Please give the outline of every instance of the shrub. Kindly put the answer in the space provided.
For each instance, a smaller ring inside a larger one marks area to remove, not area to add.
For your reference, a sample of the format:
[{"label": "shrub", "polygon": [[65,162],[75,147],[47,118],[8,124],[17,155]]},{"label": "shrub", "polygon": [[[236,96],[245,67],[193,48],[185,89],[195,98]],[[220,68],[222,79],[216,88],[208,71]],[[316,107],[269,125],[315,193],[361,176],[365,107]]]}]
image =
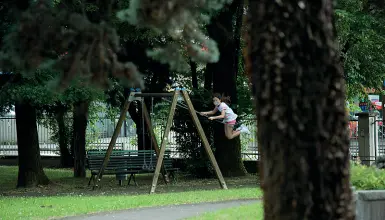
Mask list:
[{"label": "shrub", "polygon": [[[206,152],[203,146],[203,144],[199,136],[197,129],[194,124],[189,113],[186,109],[182,109],[178,108],[175,114],[173,130],[177,133],[176,137],[177,149],[178,151],[184,159],[186,170],[190,175],[200,178],[205,178],[214,176],[214,171]],[[199,111],[207,111],[212,109],[211,102],[211,94],[204,92],[195,91],[195,93],[190,96],[196,110]],[[209,143],[213,143],[213,135],[212,131],[211,124],[206,118],[199,117],[202,127],[208,139]]]},{"label": "shrub", "polygon": [[385,155],[383,156],[378,156],[375,161],[374,165],[378,168],[381,169],[385,169]]},{"label": "shrub", "polygon": [[373,166],[368,166],[362,165],[356,162],[353,162],[351,166],[351,181],[352,185],[357,189],[355,190],[376,190],[385,189],[385,170],[382,170],[377,168]]}]

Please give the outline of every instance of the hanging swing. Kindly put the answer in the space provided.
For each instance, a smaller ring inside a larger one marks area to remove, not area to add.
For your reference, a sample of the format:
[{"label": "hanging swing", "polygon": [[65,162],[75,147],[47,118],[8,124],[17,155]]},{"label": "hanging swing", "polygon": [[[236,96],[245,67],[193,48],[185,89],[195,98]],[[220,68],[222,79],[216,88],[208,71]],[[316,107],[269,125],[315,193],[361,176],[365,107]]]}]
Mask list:
[{"label": "hanging swing", "polygon": [[[153,144],[151,140],[150,142],[150,151],[146,150],[146,145],[145,136],[146,138],[144,126],[145,126],[145,120],[143,115],[144,113],[145,103],[143,98],[141,101],[142,107],[141,105],[142,113],[142,145],[144,154],[143,155],[143,162],[142,169],[145,170],[154,170],[155,168],[153,161],[154,156],[157,157],[154,155]],[[153,100],[154,98],[152,96],[151,103],[151,116],[153,115]],[[152,117],[150,117],[150,123],[153,128]],[[148,158],[150,160],[148,164],[147,162]]]}]

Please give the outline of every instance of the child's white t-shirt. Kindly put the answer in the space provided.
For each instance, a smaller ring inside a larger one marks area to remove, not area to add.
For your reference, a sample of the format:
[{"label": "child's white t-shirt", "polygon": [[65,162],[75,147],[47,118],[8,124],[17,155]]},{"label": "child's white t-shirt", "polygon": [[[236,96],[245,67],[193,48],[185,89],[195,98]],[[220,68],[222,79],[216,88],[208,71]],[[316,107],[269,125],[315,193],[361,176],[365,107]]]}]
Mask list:
[{"label": "child's white t-shirt", "polygon": [[220,105],[216,107],[219,112],[225,111],[225,117],[223,121],[223,122],[227,122],[231,121],[236,120],[237,116],[238,115],[233,112],[233,111],[226,103],[222,102],[221,103]]}]

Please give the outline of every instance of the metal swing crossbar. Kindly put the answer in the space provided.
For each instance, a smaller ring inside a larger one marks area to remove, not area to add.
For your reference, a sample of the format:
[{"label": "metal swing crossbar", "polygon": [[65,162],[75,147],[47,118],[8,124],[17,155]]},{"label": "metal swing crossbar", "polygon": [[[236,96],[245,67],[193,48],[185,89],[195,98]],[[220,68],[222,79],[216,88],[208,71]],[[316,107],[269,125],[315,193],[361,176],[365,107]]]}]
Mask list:
[{"label": "metal swing crossbar", "polygon": [[166,145],[168,141],[168,137],[175,113],[179,96],[181,95],[186,103],[190,114],[197,129],[204,146],[217,177],[221,188],[224,189],[228,189],[224,179],[205,134],[199,120],[190,98],[186,90],[177,88],[173,93],[141,93],[139,89],[131,89],[131,93],[125,102],[124,106],[121,111],[120,117],[115,129],[101,166],[98,173],[94,179],[93,177],[94,187],[98,187],[98,183],[100,182],[111,155],[118,136],[120,132],[123,122],[126,118],[126,114],[132,101],[143,101],[143,97],[173,97],[171,104],[168,118],[161,143],[160,149],[159,148],[151,122],[149,114],[147,110],[146,105],[142,105],[142,111],[144,120],[150,133],[150,138],[155,150],[157,161],[151,186],[150,193],[155,193],[158,179],[161,171],[164,178],[166,181],[166,170],[164,166],[164,161],[166,149]]}]

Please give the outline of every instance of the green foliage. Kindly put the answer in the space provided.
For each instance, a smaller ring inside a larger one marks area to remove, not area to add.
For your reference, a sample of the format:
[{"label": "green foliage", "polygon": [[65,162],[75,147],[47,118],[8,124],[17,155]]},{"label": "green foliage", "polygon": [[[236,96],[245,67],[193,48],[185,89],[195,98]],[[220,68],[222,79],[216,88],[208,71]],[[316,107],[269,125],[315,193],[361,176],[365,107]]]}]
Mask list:
[{"label": "green foliage", "polygon": [[[49,114],[45,115],[40,115],[37,119],[38,124],[43,126],[49,129],[51,134],[50,141],[53,143],[59,144],[59,140],[60,136],[58,124],[54,114]],[[64,116],[64,123],[65,129],[62,134],[67,141],[67,143],[70,143],[71,138],[73,130],[73,125],[72,127],[73,122],[72,118],[70,114],[66,113]],[[51,113],[53,112],[48,112]]]},{"label": "green foliage", "polygon": [[349,97],[359,96],[364,93],[363,88],[366,87],[380,89],[385,78],[385,64],[384,66],[385,55],[384,51],[385,45],[385,29],[382,27],[385,22],[385,17],[381,14],[377,14],[366,10],[368,1],[358,0],[342,0],[338,2],[336,13],[336,26],[341,54],[344,62],[343,64],[348,83],[347,92]]},{"label": "green foliage", "polygon": [[[158,61],[170,64],[171,70],[184,71],[188,71],[188,64],[184,54],[188,54],[193,61],[206,62],[210,63],[219,61],[219,52],[216,43],[204,35],[200,29],[200,24],[209,22],[209,18],[208,13],[221,9],[223,5],[232,2],[232,0],[218,0],[214,1],[210,0],[193,0],[189,1],[175,0],[165,1],[135,0],[131,0],[129,8],[124,9],[117,13],[119,19],[141,28],[149,28],[156,31],[160,34],[164,34],[171,37],[172,41],[165,46],[148,51],[148,55]],[[208,50],[203,49],[204,47]]]},{"label": "green foliage", "polygon": [[1,1],[0,4],[0,44],[3,37],[4,36],[8,33],[8,31],[12,24],[12,15],[11,17],[12,10],[10,10],[9,3],[10,5],[11,1]]},{"label": "green foliage", "polygon": [[15,81],[4,86],[0,94],[0,105],[12,105],[15,101],[23,99],[27,101],[38,108],[45,106],[52,106],[57,104],[57,102],[64,104],[70,104],[78,101],[87,100],[94,100],[102,97],[103,93],[100,89],[92,86],[87,87],[82,84],[82,79],[78,78],[75,82],[74,80],[67,89],[61,92],[55,91],[47,87],[47,82],[55,78],[58,73],[51,70],[45,70],[37,69],[33,75],[25,75],[15,74]]},{"label": "green foliage", "polygon": [[38,70],[35,75],[31,76],[26,76],[18,74],[14,74],[14,79],[13,83],[9,83],[5,85],[2,89],[0,93],[0,105],[13,105],[14,102],[21,99],[26,100],[35,106],[39,106],[48,104],[53,102],[58,99],[55,94],[52,90],[48,90],[45,84],[46,81],[52,79],[54,74],[51,72],[47,71]]},{"label": "green foliage", "polygon": [[243,117],[254,116],[254,112],[253,99],[250,94],[251,94],[251,85],[247,76],[244,70],[243,59],[240,59],[239,66],[239,72],[236,79],[237,87],[237,96],[238,100],[237,113],[241,119]]},{"label": "green foliage", "polygon": [[117,60],[117,53],[120,48],[119,42],[119,38],[114,28],[105,22],[97,23],[90,22],[86,16],[81,14],[72,12],[61,8],[52,6],[49,1],[32,2],[32,6],[21,14],[18,21],[10,32],[4,39],[4,45],[0,53],[0,64],[3,69],[13,70],[17,72],[34,74],[36,69],[48,69],[55,70],[61,73],[58,85],[65,88],[77,75],[88,78],[84,83],[86,87],[90,82],[100,86],[109,87],[109,76],[113,76],[119,79],[125,80],[128,86],[135,85],[143,87],[143,83],[139,74],[135,67],[132,63],[122,63]]},{"label": "green foliage", "polygon": [[[92,144],[97,143],[99,138],[100,138],[100,131],[97,126],[98,121],[99,122],[103,124],[104,124],[104,122],[100,116],[100,112],[101,113],[105,111],[105,105],[99,102],[91,102],[89,108],[88,121],[86,133],[86,149],[90,148]],[[111,120],[115,120],[115,116],[114,118]]]},{"label": "green foliage", "polygon": [[[209,177],[213,175],[213,169],[210,163],[196,128],[194,124],[188,111],[182,108],[178,108],[175,115],[174,120],[174,126],[171,128],[177,133],[176,137],[177,149],[182,156],[185,160],[187,171],[192,175],[201,178]],[[212,107],[209,103],[211,104],[211,95],[207,92],[198,91],[194,90],[193,93],[195,94],[190,96],[194,106],[197,111],[201,111],[211,109]],[[202,126],[207,137],[210,143],[212,143],[213,139],[212,123],[206,119],[200,118]],[[210,100],[209,102],[206,100]]]},{"label": "green foliage", "polygon": [[385,170],[381,170],[375,167],[370,167],[358,164],[359,163],[353,162],[351,166],[351,182],[354,187],[358,190],[374,190],[385,189]]},{"label": "green foliage", "polygon": [[[72,133],[72,114],[67,112],[72,109],[71,105],[76,102],[87,100],[104,100],[104,93],[98,88],[90,86],[88,87],[82,86],[81,78],[73,81],[67,89],[61,92],[55,91],[46,86],[47,81],[53,79],[58,73],[51,70],[37,70],[34,75],[14,75],[20,79],[14,81],[14,83],[7,84],[0,92],[0,105],[12,106],[16,100],[26,100],[37,108],[38,112],[38,122],[52,131],[52,136],[49,138],[55,143],[59,143],[59,132],[56,117],[59,111],[65,110],[65,129],[64,134],[68,141],[71,139]],[[89,112],[90,118],[87,133],[87,145],[97,139],[99,134],[95,125],[100,119],[97,114],[100,110],[111,116],[113,109],[104,109],[96,104],[98,102],[92,102]]]},{"label": "green foliage", "polygon": [[363,10],[363,5],[364,7],[363,0],[338,0],[336,8],[338,9],[342,9],[348,12],[359,12]]}]

